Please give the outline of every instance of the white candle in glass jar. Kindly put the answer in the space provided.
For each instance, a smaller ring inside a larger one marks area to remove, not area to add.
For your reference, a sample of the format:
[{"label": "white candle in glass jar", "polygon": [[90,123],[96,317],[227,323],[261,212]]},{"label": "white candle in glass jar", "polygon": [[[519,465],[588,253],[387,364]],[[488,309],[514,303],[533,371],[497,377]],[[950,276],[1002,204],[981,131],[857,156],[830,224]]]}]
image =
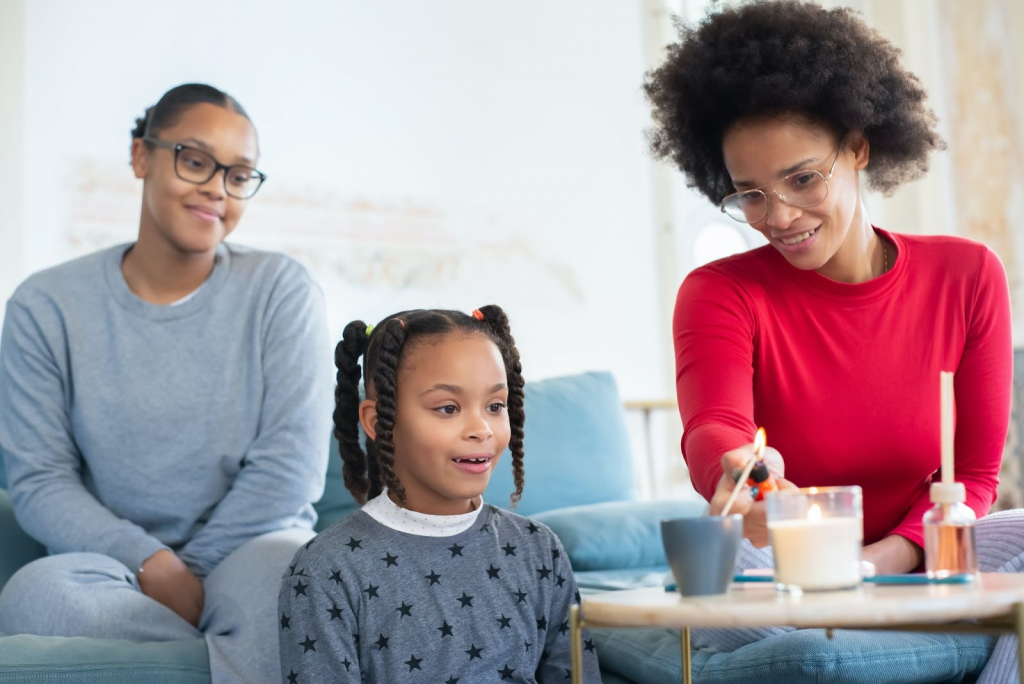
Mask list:
[{"label": "white candle in glass jar", "polygon": [[815,503],[809,507],[806,519],[794,519],[773,521],[768,524],[775,561],[775,583],[811,591],[847,588],[859,585],[861,581],[861,552],[863,541],[863,526],[861,517],[823,517],[819,506]]}]

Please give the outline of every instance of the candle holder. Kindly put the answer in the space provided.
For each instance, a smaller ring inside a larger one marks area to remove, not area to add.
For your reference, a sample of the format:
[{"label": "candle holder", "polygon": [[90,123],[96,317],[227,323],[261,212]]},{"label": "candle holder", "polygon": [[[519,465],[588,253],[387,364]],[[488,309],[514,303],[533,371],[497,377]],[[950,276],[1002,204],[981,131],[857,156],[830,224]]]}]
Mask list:
[{"label": "candle holder", "polygon": [[792,489],[773,492],[765,497],[767,522],[774,554],[776,588],[786,592],[823,591],[855,588],[861,585],[861,554],[863,543],[862,491],[859,486]]}]

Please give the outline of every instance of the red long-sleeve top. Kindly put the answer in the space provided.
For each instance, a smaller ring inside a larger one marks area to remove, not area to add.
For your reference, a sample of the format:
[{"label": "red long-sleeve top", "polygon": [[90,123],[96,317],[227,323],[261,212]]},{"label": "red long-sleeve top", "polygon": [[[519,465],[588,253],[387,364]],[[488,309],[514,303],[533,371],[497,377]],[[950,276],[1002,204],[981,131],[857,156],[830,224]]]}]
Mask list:
[{"label": "red long-sleeve top", "polygon": [[955,479],[966,484],[967,504],[980,516],[987,514],[995,499],[1000,464],[1009,422],[1012,374],[1011,318],[1007,278],[998,257],[984,245],[963,238],[891,234],[875,228],[895,245],[899,255],[890,271],[864,284],[843,284],[791,266],[771,245],[708,264],[691,272],[679,290],[673,323],[679,407],[684,427],[682,449],[696,490],[709,500],[721,476],[721,454],[753,441],[756,426],[765,426],[768,443],[783,454],[787,478],[799,486],[860,485],[863,489],[865,544],[895,533],[923,546],[922,516],[930,506],[929,487],[940,466],[940,370],[955,370]]}]

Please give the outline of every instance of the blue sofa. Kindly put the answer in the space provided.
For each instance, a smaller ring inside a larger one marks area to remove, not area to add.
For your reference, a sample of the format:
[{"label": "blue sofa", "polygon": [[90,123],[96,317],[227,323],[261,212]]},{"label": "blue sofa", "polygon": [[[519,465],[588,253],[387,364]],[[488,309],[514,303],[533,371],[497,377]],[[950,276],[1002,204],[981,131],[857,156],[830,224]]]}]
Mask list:
[{"label": "blue sofa", "polygon": [[[699,514],[703,506],[690,502],[636,502],[631,456],[623,408],[613,379],[608,373],[589,373],[526,384],[526,487],[516,511],[546,523],[560,536],[573,564],[582,591],[617,588],[660,583],[668,567],[660,543],[659,522],[661,518]],[[142,682],[154,684],[208,684],[210,679],[206,646],[203,640],[151,643],[22,635],[0,635],[0,682],[7,684],[114,684]],[[23,532],[15,521],[0,466],[0,587],[23,565],[45,554],[44,548]],[[333,440],[325,495],[316,506],[320,517],[317,529],[322,530],[355,510],[357,506],[344,487],[336,444]],[[484,497],[495,505],[506,506],[513,490],[510,459],[504,457]],[[631,681],[603,670],[604,682],[622,684]]]}]

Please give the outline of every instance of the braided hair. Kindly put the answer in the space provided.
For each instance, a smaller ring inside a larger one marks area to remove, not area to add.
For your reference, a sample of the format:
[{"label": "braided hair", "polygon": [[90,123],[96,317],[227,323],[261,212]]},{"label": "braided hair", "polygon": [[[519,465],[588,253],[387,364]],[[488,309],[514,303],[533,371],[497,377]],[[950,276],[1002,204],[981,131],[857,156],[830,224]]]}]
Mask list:
[{"label": "braided hair", "polygon": [[343,460],[343,475],[345,486],[361,504],[367,500],[368,484],[366,480],[367,458],[359,443],[359,384],[361,377],[360,358],[365,354],[368,342],[367,325],[361,321],[353,321],[345,327],[342,339],[337,345],[335,351],[335,363],[337,370],[335,394],[335,407],[333,415],[334,428],[333,435],[338,441]]},{"label": "braided hair", "polygon": [[[511,334],[508,317],[498,305],[487,305],[470,315],[452,310],[417,310],[401,312],[388,317],[369,332],[365,322],[355,320],[347,325],[336,348],[337,386],[335,392],[334,433],[343,462],[343,476],[346,487],[360,504],[379,495],[386,486],[403,505],[406,500],[405,490],[394,472],[394,435],[397,394],[397,375],[404,351],[409,343],[429,337],[444,336],[455,332],[484,334],[499,348],[506,372],[508,391],[507,407],[511,430],[510,445],[515,488],[510,500],[513,507],[520,500],[524,484],[524,385],[519,354]],[[367,438],[365,452],[359,442],[360,376],[364,378],[364,388],[371,383],[375,396],[377,419],[374,439]]]},{"label": "braided hair", "polygon": [[491,339],[495,341],[502,355],[507,377],[508,393],[507,408],[511,431],[509,447],[511,453],[515,490],[510,499],[513,508],[520,499],[524,485],[524,426],[525,422],[524,399],[524,383],[519,353],[511,333],[508,317],[498,305],[488,305],[479,310],[483,315],[483,323],[491,329]]}]

